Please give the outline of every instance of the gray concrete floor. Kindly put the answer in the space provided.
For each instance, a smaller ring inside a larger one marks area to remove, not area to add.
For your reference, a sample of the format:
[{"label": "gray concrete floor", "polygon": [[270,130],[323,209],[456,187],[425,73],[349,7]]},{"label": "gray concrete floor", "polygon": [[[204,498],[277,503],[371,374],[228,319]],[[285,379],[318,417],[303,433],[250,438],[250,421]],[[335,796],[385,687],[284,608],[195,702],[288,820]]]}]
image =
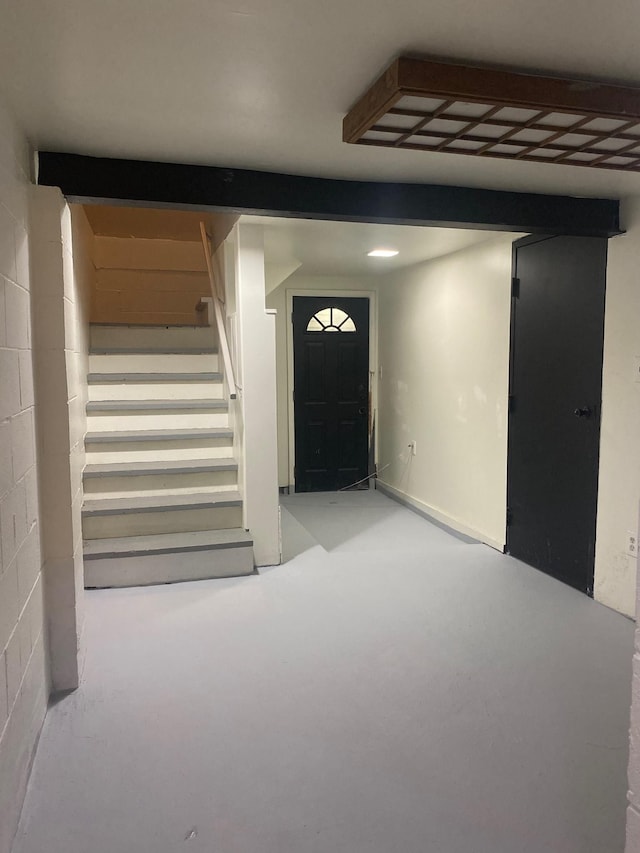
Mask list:
[{"label": "gray concrete floor", "polygon": [[292,496],[282,502],[287,563],[253,577],[138,589],[93,591],[87,595],[86,662],[82,688],[52,706],[44,727],[14,853],[20,853],[374,853],[622,853],[624,841],[628,716],[633,638],[632,623],[557,582],[484,546],[457,539],[375,492]]}]

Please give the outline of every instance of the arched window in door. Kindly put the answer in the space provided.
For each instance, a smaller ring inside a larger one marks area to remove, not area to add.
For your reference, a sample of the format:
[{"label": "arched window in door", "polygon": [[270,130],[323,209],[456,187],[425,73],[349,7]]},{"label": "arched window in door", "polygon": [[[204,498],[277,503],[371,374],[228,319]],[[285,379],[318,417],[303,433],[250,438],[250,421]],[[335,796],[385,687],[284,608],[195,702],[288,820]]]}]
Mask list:
[{"label": "arched window in door", "polygon": [[346,312],[339,308],[335,307],[331,307],[322,309],[312,316],[308,323],[306,330],[308,332],[356,332],[356,326],[352,318]]}]

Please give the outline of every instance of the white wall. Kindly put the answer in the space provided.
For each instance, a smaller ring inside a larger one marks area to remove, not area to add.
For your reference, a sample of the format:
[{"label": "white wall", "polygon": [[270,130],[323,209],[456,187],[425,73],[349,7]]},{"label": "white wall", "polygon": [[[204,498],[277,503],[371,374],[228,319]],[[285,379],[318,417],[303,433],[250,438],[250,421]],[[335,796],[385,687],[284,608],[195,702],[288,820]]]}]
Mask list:
[{"label": "white wall", "polygon": [[276,311],[276,378],[277,412],[278,480],[279,487],[289,487],[289,445],[287,365],[287,325],[290,321],[286,311],[286,292],[284,283],[267,295],[266,304],[272,310]]},{"label": "white wall", "polygon": [[621,222],[628,232],[609,241],[605,325],[600,463],[594,591],[595,599],[627,615],[634,615],[637,560],[626,553],[627,531],[638,532],[637,508],[640,497],[640,207],[640,196],[622,203]]},{"label": "white wall", "polygon": [[[237,318],[237,295],[238,285],[236,265],[237,255],[237,238],[238,228],[232,230],[229,236],[213,255],[213,268],[219,272],[219,277],[216,281],[221,282],[225,298],[224,315],[230,354],[236,382],[241,384],[242,368],[242,355],[239,337]],[[238,490],[243,502],[243,527],[248,528],[246,500],[244,500],[245,486],[245,474],[244,433],[242,387],[236,387],[236,400],[228,398],[228,408],[229,425],[233,432],[233,457],[238,465]]]},{"label": "white wall", "polygon": [[[636,610],[636,618],[639,624],[636,630],[635,651],[633,662],[632,693],[632,701],[630,727],[630,756],[629,761],[628,784],[627,834],[626,853],[637,853],[640,849],[640,595],[638,595]],[[637,588],[640,594],[640,583]]]},{"label": "white wall", "polygon": [[46,640],[44,626],[34,412],[28,214],[29,154],[25,140],[7,112],[0,105],[0,853],[8,853],[18,821],[32,756],[45,713],[49,689],[46,662]]},{"label": "white wall", "polygon": [[640,848],[640,584],[638,580],[638,560],[623,553],[627,530],[638,530],[640,523],[638,513],[640,498],[640,384],[637,380],[640,352],[640,196],[625,202],[622,207],[622,223],[628,232],[610,241],[607,288],[600,480],[596,559],[596,598],[626,613],[633,613],[634,590],[637,627],[633,665],[632,702],[630,729],[629,798],[626,853],[636,853]]},{"label": "white wall", "polygon": [[265,280],[263,226],[240,223],[234,228],[236,285],[236,306],[239,359],[244,447],[244,460],[243,473],[245,518],[254,540],[254,554],[257,567],[280,563],[280,536],[277,467],[275,318],[265,307]]},{"label": "white wall", "polygon": [[[355,277],[310,275],[300,272],[292,275],[274,290],[267,295],[266,303],[269,308],[276,311],[276,363],[277,389],[278,473],[279,487],[293,487],[290,475],[292,464],[290,457],[291,441],[290,431],[291,371],[289,348],[290,344],[289,329],[291,321],[288,294],[301,290],[319,294],[325,292],[356,291],[375,291],[376,287],[374,277]],[[375,340],[372,349],[372,354],[375,359]],[[376,369],[373,364],[370,369]]]},{"label": "white wall", "polygon": [[64,256],[63,270],[65,315],[65,358],[69,420],[69,442],[72,542],[72,559],[68,567],[73,567],[73,590],[69,589],[68,605],[74,608],[77,643],[74,662],[70,651],[73,679],[66,679],[65,690],[80,683],[83,658],[82,634],[84,623],[84,578],[82,525],[83,481],[82,476],[85,464],[86,404],[88,399],[89,325],[91,294],[96,272],[93,260],[93,248],[94,236],[82,206],[75,205],[65,210],[63,234]]},{"label": "white wall", "polygon": [[82,628],[83,574],[81,520],[82,491],[81,482],[84,454],[87,340],[86,317],[90,282],[86,269],[90,262],[82,245],[88,231],[78,213],[76,218],[77,255],[74,268],[73,231],[70,211],[58,188],[34,187],[31,192],[31,212],[34,312],[34,340],[40,499],[42,515],[42,545],[52,690],[67,690],[79,685],[81,660],[79,653]]},{"label": "white wall", "polygon": [[[380,481],[427,513],[500,549],[505,544],[508,376],[512,234],[391,274],[379,285],[379,417],[378,458]],[[417,440],[417,455],[411,456],[408,443]]]},{"label": "white wall", "polygon": [[[635,651],[633,659],[632,680],[632,701],[630,723],[630,748],[628,778],[628,803],[625,853],[637,853],[640,849],[640,581],[637,586],[636,610],[635,610],[637,625],[635,639]],[[640,329],[640,322],[636,319],[636,327]]]}]

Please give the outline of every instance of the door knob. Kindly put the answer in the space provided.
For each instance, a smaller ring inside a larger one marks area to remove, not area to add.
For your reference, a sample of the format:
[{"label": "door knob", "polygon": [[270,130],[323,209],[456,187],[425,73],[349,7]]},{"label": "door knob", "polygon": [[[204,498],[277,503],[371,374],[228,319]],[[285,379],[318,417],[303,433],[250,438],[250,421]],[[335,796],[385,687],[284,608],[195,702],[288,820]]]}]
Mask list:
[{"label": "door knob", "polygon": [[574,415],[579,418],[588,418],[592,416],[592,411],[590,407],[581,407],[574,410]]},{"label": "door knob", "polygon": [[363,406],[359,408],[359,414],[361,415],[365,415],[367,412],[367,410],[365,406]]}]

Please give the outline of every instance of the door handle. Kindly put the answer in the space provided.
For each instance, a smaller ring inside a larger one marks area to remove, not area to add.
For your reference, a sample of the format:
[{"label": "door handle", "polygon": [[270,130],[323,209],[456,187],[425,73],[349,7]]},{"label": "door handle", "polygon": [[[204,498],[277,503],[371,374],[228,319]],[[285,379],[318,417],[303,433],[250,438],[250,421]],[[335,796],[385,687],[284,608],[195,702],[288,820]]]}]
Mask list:
[{"label": "door handle", "polygon": [[589,407],[581,407],[574,410],[574,415],[578,418],[590,418],[592,414],[592,409]]},{"label": "door handle", "polygon": [[358,412],[360,415],[364,415],[367,413],[367,409],[366,406],[361,406],[358,411]]}]

